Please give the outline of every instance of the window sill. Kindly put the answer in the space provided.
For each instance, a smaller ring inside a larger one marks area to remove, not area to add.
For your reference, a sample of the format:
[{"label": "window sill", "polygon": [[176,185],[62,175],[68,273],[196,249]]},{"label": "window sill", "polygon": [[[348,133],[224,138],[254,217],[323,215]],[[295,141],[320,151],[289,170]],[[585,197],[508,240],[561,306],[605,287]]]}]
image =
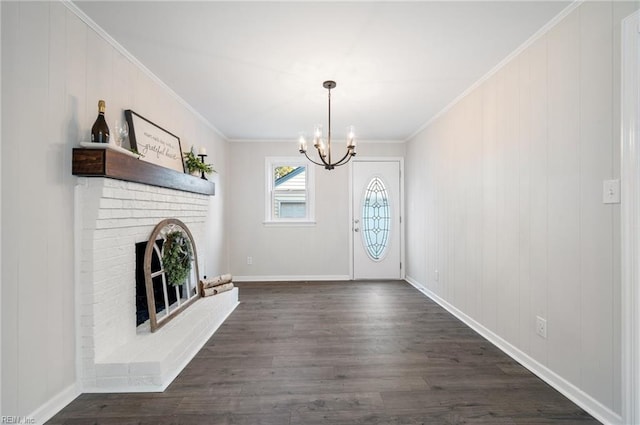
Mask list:
[{"label": "window sill", "polygon": [[316,220],[302,220],[300,221],[264,221],[263,224],[266,227],[312,227],[316,225]]}]

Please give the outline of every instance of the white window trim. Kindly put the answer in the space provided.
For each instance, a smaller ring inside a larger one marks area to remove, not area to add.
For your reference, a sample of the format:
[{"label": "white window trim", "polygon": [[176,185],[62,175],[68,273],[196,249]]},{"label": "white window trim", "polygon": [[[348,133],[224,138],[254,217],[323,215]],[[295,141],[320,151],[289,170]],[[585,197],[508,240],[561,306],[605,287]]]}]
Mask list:
[{"label": "white window trim", "polygon": [[[315,167],[304,158],[294,157],[265,157],[265,221],[262,223],[267,226],[315,226]],[[302,166],[306,167],[306,218],[275,218],[272,216],[273,188],[273,182],[272,171],[275,166]]]}]

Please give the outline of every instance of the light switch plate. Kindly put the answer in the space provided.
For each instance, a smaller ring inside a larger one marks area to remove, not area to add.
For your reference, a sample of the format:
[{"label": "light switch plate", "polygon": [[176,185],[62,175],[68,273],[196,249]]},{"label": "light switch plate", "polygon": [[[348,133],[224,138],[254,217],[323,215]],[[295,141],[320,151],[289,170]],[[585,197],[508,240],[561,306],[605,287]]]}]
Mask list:
[{"label": "light switch plate", "polygon": [[613,204],[620,203],[620,179],[615,179],[613,180],[603,180],[603,203],[608,204]]},{"label": "light switch plate", "polygon": [[536,333],[541,337],[546,339],[547,337],[547,320],[539,316],[536,316]]}]

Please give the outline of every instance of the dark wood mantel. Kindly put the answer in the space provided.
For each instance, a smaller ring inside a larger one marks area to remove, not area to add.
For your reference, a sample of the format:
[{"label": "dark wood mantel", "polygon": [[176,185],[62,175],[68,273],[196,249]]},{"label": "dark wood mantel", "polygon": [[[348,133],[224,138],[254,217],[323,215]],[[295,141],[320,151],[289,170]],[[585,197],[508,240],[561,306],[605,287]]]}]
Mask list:
[{"label": "dark wood mantel", "polygon": [[109,149],[98,149],[74,148],[72,158],[72,174],[77,176],[92,177],[103,177],[134,182],[207,195],[215,195],[215,184],[207,180],[134,158],[126,154]]}]

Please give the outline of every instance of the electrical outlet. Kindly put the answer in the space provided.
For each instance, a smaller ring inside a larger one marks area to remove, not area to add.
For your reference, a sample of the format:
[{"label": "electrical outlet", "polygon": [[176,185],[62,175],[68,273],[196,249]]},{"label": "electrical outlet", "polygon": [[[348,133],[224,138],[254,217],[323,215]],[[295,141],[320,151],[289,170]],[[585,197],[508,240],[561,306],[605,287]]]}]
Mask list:
[{"label": "electrical outlet", "polygon": [[247,265],[252,265],[253,263],[253,258],[250,256],[248,256],[247,259]]},{"label": "electrical outlet", "polygon": [[547,339],[547,320],[539,316],[536,316],[536,333],[543,338]]}]

